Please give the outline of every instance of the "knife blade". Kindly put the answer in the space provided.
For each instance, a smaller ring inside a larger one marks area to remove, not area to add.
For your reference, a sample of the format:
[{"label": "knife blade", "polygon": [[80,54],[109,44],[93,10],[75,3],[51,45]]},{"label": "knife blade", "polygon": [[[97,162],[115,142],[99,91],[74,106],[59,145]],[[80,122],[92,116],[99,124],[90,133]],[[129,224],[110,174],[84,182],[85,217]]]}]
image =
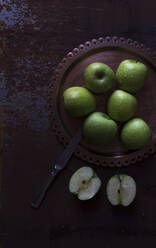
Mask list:
[{"label": "knife blade", "polygon": [[67,146],[60,157],[59,158],[55,165],[53,167],[48,176],[46,181],[41,187],[34,197],[31,203],[31,206],[34,208],[38,208],[43,200],[49,187],[56,177],[59,172],[64,169],[67,165],[67,163],[73,154],[77,147],[80,141],[82,136],[82,132],[81,128],[80,128]]}]

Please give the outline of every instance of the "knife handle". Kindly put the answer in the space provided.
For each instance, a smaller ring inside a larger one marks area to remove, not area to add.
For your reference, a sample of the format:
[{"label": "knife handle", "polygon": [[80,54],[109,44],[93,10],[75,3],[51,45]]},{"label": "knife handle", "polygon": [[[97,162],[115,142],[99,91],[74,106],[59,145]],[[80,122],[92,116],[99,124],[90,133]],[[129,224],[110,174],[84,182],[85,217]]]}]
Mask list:
[{"label": "knife handle", "polygon": [[43,200],[50,185],[54,180],[58,172],[59,171],[54,168],[50,174],[49,175],[46,181],[42,186],[35,196],[33,200],[32,201],[31,206],[34,208],[38,208]]}]

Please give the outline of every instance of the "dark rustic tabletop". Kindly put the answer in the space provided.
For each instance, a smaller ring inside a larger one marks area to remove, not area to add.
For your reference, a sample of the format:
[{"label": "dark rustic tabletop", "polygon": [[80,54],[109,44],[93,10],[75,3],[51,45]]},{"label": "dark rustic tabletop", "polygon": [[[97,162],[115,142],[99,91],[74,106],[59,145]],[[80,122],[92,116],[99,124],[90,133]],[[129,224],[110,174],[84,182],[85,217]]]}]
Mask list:
[{"label": "dark rustic tabletop", "polygon": [[[54,164],[64,148],[57,139],[52,129],[47,104],[48,89],[52,75],[57,65],[65,55],[78,45],[94,38],[109,36],[120,36],[138,41],[156,50],[156,5],[155,0],[99,0],[95,1],[85,0],[74,1],[70,0],[0,0],[0,103],[4,125],[3,169],[2,176],[3,204],[0,211],[1,239],[5,247],[18,247],[22,241],[38,241],[40,245],[45,240],[49,241],[52,246],[54,242],[71,240],[75,245],[75,240],[86,240],[97,243],[98,240],[108,248],[115,247],[116,244],[121,245],[124,241],[128,244],[135,242],[138,238],[142,240],[142,245],[147,239],[156,240],[156,156],[154,155],[134,165],[123,168],[103,168],[99,166],[91,165],[100,176],[103,182],[102,188],[95,199],[85,202],[77,201],[68,191],[68,185],[69,179],[73,172],[81,166],[87,164],[73,156],[67,167],[57,178],[50,189],[44,202],[39,210],[32,209],[30,203],[33,195],[46,178],[50,165]],[[126,173],[134,177],[137,183],[137,197],[135,203],[127,209],[112,208],[106,199],[105,192],[106,183],[110,176],[119,172]]]}]

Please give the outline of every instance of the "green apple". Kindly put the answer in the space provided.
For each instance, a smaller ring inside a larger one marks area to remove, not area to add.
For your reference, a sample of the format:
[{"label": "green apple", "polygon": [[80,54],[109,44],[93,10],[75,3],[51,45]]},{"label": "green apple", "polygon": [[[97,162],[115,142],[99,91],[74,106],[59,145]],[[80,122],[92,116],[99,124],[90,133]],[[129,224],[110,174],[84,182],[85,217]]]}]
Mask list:
[{"label": "green apple", "polygon": [[109,116],[114,120],[120,122],[124,122],[128,120],[133,117],[136,112],[137,108],[137,98],[132,95],[122,90],[117,90],[115,91],[114,91],[110,97],[109,97],[107,105],[107,111]]},{"label": "green apple", "polygon": [[126,148],[130,150],[136,150],[142,148],[148,144],[151,139],[152,135],[151,129],[145,121],[139,118],[135,118],[131,120],[124,125],[121,132],[121,140]]},{"label": "green apple", "polygon": [[96,63],[89,64],[85,70],[84,73],[84,80],[87,88],[93,92],[96,93],[104,93],[111,89],[112,88],[114,84],[114,80],[115,76],[113,70],[107,65],[103,63],[98,62],[94,62]]},{"label": "green apple", "polygon": [[88,200],[92,198],[96,195],[99,190],[101,186],[101,181],[92,168],[88,167],[82,167],[76,171],[72,176],[69,182],[69,191],[74,194],[76,194],[79,200]]},{"label": "green apple", "polygon": [[81,117],[87,115],[95,110],[96,104],[96,100],[94,96],[88,89],[81,87],[70,87],[64,91],[64,106],[66,111],[73,117]]},{"label": "green apple", "polygon": [[125,207],[130,205],[133,201],[135,199],[136,193],[136,184],[134,180],[131,176],[126,175],[122,175],[118,174],[120,175],[115,175],[109,179],[108,183],[107,184],[106,191],[107,197],[110,203],[114,206],[121,205]]},{"label": "green apple", "polygon": [[109,116],[104,113],[100,112],[95,112],[91,114],[85,119],[83,126],[83,135],[85,140],[90,144],[97,145],[101,146],[110,143],[116,136],[118,131],[118,127],[115,121],[110,118]]},{"label": "green apple", "polygon": [[135,93],[141,89],[144,85],[147,78],[147,66],[142,63],[141,62],[130,59],[125,59],[127,60],[122,61],[119,65],[116,72],[116,76],[118,83],[118,87],[121,89],[131,93]]}]

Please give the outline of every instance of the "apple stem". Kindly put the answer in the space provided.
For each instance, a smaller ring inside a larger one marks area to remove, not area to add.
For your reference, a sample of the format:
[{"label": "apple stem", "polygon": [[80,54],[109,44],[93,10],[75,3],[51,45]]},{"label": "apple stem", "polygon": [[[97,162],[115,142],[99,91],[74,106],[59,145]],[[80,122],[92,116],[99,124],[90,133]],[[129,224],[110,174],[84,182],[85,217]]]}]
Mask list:
[{"label": "apple stem", "polygon": [[121,184],[122,179],[121,181],[121,179],[119,175],[118,177]]}]

